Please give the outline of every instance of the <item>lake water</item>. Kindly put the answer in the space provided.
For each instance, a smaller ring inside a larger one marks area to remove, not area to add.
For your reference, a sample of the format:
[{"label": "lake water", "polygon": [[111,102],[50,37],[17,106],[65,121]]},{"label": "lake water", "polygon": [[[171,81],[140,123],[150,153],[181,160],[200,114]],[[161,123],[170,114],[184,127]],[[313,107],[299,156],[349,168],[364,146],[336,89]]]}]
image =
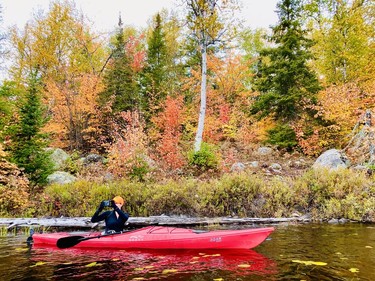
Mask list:
[{"label": "lake water", "polygon": [[[62,250],[49,248],[28,248],[25,242],[27,237],[23,235],[9,235],[5,237],[0,237],[0,280],[8,281],[13,280],[166,280],[188,280],[195,281],[212,280],[216,281],[241,280],[247,281],[254,280],[362,280],[375,281],[375,225],[351,223],[339,225],[320,224],[286,225],[273,225],[276,229],[267,240],[253,250],[237,251],[112,251],[81,250],[72,248]],[[238,229],[247,227],[237,225]]]}]

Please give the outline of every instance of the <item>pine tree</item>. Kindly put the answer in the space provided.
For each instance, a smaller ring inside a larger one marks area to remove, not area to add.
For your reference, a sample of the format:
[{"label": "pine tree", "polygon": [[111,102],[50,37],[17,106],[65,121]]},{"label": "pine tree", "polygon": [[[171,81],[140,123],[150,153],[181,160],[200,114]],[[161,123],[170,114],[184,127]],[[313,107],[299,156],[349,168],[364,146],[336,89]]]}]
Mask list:
[{"label": "pine tree", "polygon": [[3,138],[5,134],[4,129],[6,129],[7,125],[9,125],[11,118],[15,109],[15,102],[13,97],[18,96],[18,94],[16,86],[14,82],[10,81],[3,81],[3,83],[0,87],[0,139],[2,139]]},{"label": "pine tree", "polygon": [[132,68],[130,59],[126,51],[126,45],[121,18],[120,16],[115,41],[112,47],[112,52],[108,68],[105,73],[104,80],[105,89],[99,96],[99,104],[105,106],[108,101],[113,101],[112,108],[113,113],[124,111],[131,111],[138,110],[140,105],[140,97],[138,91],[136,82]]},{"label": "pine tree", "polygon": [[255,80],[255,88],[261,93],[256,99],[251,109],[252,114],[259,114],[260,118],[272,115],[277,122],[288,122],[297,119],[300,113],[306,110],[304,106],[307,104],[314,104],[316,101],[316,95],[320,88],[318,80],[315,73],[309,69],[307,62],[313,58],[309,50],[313,42],[306,37],[306,31],[302,30],[301,15],[301,2],[298,0],[283,0],[277,4],[277,11],[279,18],[279,23],[272,29],[273,33],[270,40],[276,47],[265,49],[260,52],[260,59],[258,65],[258,71]]},{"label": "pine tree", "polygon": [[161,104],[165,101],[167,95],[166,88],[163,84],[168,82],[168,74],[167,70],[168,66],[168,59],[165,35],[160,14],[157,14],[155,21],[155,26],[149,39],[148,38],[147,61],[142,73],[142,85],[144,96],[144,101],[143,108],[146,115],[146,119],[148,119],[153,115],[159,112]]},{"label": "pine tree", "polygon": [[32,184],[39,184],[44,185],[47,181],[47,176],[53,171],[53,166],[49,157],[49,153],[45,149],[48,144],[48,136],[40,131],[47,122],[46,111],[41,102],[40,91],[40,79],[38,76],[37,71],[33,71],[30,76],[27,91],[25,95],[25,99],[19,110],[19,122],[13,126],[11,138],[12,139],[11,152],[12,161],[24,170]]}]

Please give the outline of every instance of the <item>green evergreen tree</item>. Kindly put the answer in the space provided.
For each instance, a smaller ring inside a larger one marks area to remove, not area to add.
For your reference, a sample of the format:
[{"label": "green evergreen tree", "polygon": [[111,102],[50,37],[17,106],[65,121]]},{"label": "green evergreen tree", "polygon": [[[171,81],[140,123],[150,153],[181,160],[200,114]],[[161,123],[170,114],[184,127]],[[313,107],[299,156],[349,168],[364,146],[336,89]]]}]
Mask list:
[{"label": "green evergreen tree", "polygon": [[31,183],[35,185],[44,185],[47,181],[47,176],[53,171],[53,166],[49,157],[50,153],[46,151],[48,143],[48,135],[44,134],[41,130],[47,121],[46,115],[46,111],[41,102],[40,89],[41,83],[36,70],[30,76],[27,90],[25,94],[25,98],[20,107],[19,112],[19,119],[18,123],[12,126],[11,133],[12,144],[10,148],[12,161],[22,168],[28,176]]},{"label": "green evergreen tree", "polygon": [[313,42],[306,37],[306,31],[302,29],[301,10],[301,0],[282,0],[277,5],[277,11],[279,18],[278,24],[272,28],[273,33],[269,40],[276,46],[272,48],[267,48],[261,51],[255,79],[255,88],[261,93],[256,99],[251,109],[252,114],[259,114],[260,118],[271,115],[279,122],[288,122],[296,119],[302,111],[307,111],[305,104],[314,104],[316,101],[316,95],[320,88],[316,74],[307,66],[308,61],[313,58],[309,50]]},{"label": "green evergreen tree", "polygon": [[126,51],[126,45],[121,17],[119,19],[118,28],[112,48],[112,51],[108,67],[104,75],[104,81],[105,89],[99,96],[99,105],[105,106],[110,101],[112,101],[112,109],[113,113],[130,110],[131,111],[138,110],[140,105],[140,96],[138,91],[137,82],[131,66],[131,61]]},{"label": "green evergreen tree", "polygon": [[146,64],[143,70],[141,82],[144,99],[143,109],[147,120],[155,113],[159,112],[161,106],[167,95],[167,90],[165,84],[168,83],[168,58],[166,41],[160,14],[156,14],[155,25],[148,40],[147,59]]},{"label": "green evergreen tree", "polygon": [[11,118],[15,110],[15,98],[19,95],[16,87],[14,82],[8,81],[3,81],[3,83],[0,87],[0,138],[2,141],[5,133],[4,131],[6,128],[10,123]]}]

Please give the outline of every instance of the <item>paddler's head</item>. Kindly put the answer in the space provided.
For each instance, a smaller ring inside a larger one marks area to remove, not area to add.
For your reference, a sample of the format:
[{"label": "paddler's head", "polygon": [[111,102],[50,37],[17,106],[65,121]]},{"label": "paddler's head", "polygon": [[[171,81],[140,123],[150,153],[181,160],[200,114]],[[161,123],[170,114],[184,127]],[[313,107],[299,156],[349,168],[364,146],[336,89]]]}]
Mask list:
[{"label": "paddler's head", "polygon": [[113,198],[113,200],[116,205],[120,205],[123,206],[124,204],[124,199],[122,197],[118,196],[117,196]]}]

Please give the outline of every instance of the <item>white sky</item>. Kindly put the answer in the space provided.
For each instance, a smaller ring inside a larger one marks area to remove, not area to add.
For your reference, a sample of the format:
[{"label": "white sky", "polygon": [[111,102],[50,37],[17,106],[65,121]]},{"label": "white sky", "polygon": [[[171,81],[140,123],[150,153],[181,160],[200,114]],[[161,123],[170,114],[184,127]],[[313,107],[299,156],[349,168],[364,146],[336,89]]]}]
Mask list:
[{"label": "white sky", "polygon": [[[172,9],[182,2],[180,0],[75,0],[77,9],[81,9],[83,13],[94,23],[94,27],[99,31],[112,31],[117,23],[119,12],[121,12],[122,19],[125,25],[133,25],[136,27],[145,27],[150,17],[163,8]],[[41,8],[46,13],[49,9],[50,0],[0,0],[2,8],[3,24],[5,28],[15,25],[22,29],[27,21],[33,18],[33,14]],[[246,21],[246,25],[253,29],[254,28],[262,27],[267,28],[271,25],[275,24],[277,20],[277,16],[275,12],[277,0],[241,0],[244,6],[242,12],[243,16]]]},{"label": "white sky", "polygon": [[[169,10],[173,9],[176,10],[177,6],[180,5],[182,0],[74,0],[77,9],[93,23],[93,28],[101,32],[112,32],[117,25],[119,13],[121,13],[122,20],[125,25],[132,25],[135,27],[146,27],[149,19],[159,11],[165,8]],[[1,25],[4,31],[10,27],[15,25],[22,31],[27,21],[34,19],[34,14],[41,10],[45,13],[49,12],[49,7],[51,0],[0,0],[2,21]],[[279,0],[240,0],[243,6],[242,11],[240,16],[245,20],[245,25],[253,29],[262,27],[268,28],[277,22],[276,5]],[[5,62],[0,69],[0,82],[6,78],[8,62]]]}]

